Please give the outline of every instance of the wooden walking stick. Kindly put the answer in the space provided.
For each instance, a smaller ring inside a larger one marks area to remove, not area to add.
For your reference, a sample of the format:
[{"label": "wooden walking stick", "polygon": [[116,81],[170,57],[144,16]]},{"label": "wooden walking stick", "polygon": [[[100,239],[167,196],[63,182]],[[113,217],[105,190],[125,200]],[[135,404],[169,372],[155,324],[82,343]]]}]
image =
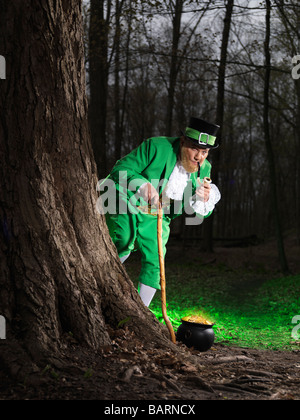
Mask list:
[{"label": "wooden walking stick", "polygon": [[175,345],[176,341],[175,334],[171,323],[167,315],[166,304],[166,293],[165,270],[163,250],[162,239],[162,219],[163,215],[162,204],[159,200],[157,219],[158,217],[157,228],[158,252],[159,256],[160,272],[161,297],[162,311],[163,317],[171,336],[171,340]]}]

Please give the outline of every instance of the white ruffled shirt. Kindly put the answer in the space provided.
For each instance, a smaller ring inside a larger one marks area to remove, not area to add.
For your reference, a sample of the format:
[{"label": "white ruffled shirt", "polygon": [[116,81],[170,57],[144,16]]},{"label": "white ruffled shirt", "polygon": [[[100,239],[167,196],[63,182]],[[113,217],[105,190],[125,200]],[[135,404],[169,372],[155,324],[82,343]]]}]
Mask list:
[{"label": "white ruffled shirt", "polygon": [[190,178],[190,173],[187,172],[179,161],[178,160],[171,174],[168,182],[166,187],[164,191],[164,194],[169,198],[175,200],[182,200],[184,191],[187,185],[187,183]]},{"label": "white ruffled shirt", "polygon": [[[183,200],[184,191],[190,178],[191,174],[186,171],[182,165],[180,161],[177,161],[173,171],[170,176],[168,183],[165,189],[164,194],[169,198],[175,200]],[[219,190],[215,184],[211,184],[211,188],[208,202],[204,202],[197,194],[190,198],[190,205],[196,213],[205,216],[209,214],[214,208],[217,203],[221,198],[221,195]]]}]

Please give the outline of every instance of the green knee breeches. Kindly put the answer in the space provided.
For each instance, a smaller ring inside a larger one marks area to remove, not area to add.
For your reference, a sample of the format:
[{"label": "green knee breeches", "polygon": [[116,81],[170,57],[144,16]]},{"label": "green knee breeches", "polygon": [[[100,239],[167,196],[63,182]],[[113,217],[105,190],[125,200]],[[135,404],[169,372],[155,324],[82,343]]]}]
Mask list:
[{"label": "green knee breeches", "polygon": [[[139,249],[142,255],[141,266],[141,270],[139,278],[139,282],[160,290],[160,272],[157,237],[157,216],[139,213],[140,214],[130,214],[120,214],[114,215],[106,214],[106,219],[110,235],[118,251],[119,257],[127,255],[134,250],[135,246]],[[162,234],[164,257],[166,253],[166,245],[169,237],[170,229],[170,219],[163,217],[163,230]]]}]

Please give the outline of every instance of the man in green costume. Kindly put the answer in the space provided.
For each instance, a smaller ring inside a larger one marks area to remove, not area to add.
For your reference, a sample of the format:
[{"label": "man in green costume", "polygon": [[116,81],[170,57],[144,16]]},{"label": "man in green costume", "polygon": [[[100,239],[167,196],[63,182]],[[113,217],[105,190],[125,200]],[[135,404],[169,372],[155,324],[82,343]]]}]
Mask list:
[{"label": "man in green costume", "polygon": [[[219,189],[213,184],[204,183],[203,178],[210,177],[211,165],[206,159],[210,149],[217,148],[216,135],[219,127],[197,118],[191,118],[188,126],[181,137],[158,137],[147,139],[137,148],[116,163],[109,176],[103,181],[98,184],[102,201],[101,212],[105,213],[107,223],[111,237],[116,247],[122,263],[128,258],[130,254],[136,247],[140,250],[142,257],[142,265],[139,280],[139,292],[144,305],[149,306],[156,290],[160,288],[160,273],[157,238],[157,218],[153,209],[157,208],[160,199],[164,209],[162,234],[164,253],[166,253],[166,245],[169,237],[171,220],[180,215],[183,211],[196,214],[196,219],[193,224],[199,224],[212,213],[215,205],[220,199]],[[108,187],[108,192],[104,193],[104,186]]]}]

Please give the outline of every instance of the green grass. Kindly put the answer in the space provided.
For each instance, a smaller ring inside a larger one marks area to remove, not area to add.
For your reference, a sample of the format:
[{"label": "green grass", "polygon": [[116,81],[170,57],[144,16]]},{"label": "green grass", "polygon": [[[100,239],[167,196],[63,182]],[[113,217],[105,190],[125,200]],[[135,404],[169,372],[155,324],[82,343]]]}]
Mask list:
[{"label": "green grass", "polygon": [[[216,342],[242,347],[278,350],[299,350],[300,334],[300,328],[297,332],[296,339],[292,337],[292,331],[296,325],[292,323],[293,316],[300,315],[300,275],[294,276],[271,278],[269,274],[244,271],[234,271],[224,266],[202,266],[192,262],[188,264],[178,263],[170,268],[170,263],[166,270],[167,292],[167,312],[175,331],[181,323],[181,318],[187,315],[200,314],[215,322],[214,330],[216,335]],[[149,308],[162,323],[160,293],[157,293]]]}]

